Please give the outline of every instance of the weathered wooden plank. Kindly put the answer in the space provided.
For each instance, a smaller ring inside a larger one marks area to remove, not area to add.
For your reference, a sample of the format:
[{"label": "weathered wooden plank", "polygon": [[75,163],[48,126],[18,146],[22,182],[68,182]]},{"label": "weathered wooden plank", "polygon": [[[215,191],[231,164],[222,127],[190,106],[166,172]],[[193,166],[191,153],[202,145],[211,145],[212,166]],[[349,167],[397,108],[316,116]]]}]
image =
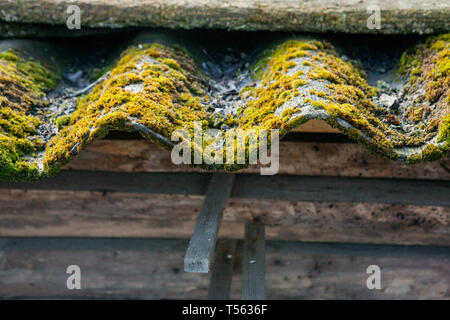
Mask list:
[{"label": "weathered wooden plank", "polygon": [[9,188],[33,190],[57,190],[90,191],[135,193],[158,194],[186,194],[194,195],[205,194],[208,183],[212,175],[211,173],[200,174],[194,173],[126,173],[87,171],[65,171],[50,179],[45,179],[38,182],[10,182],[0,181],[0,188]]},{"label": "weathered wooden plank", "polygon": [[266,299],[265,278],[265,227],[261,223],[251,222],[247,222],[245,226],[244,249],[242,265],[242,300],[262,300]]},{"label": "weathered wooden plank", "polygon": [[105,1],[77,0],[69,1],[53,0],[13,1],[4,0],[0,2],[0,21],[60,25],[66,25],[67,17],[67,6],[76,4],[82,9],[81,23],[83,27],[122,27],[126,26],[180,28],[192,29],[199,28],[245,30],[255,30],[317,32],[382,33],[427,33],[446,32],[449,28],[449,7],[447,2],[443,0],[428,1],[410,0],[397,1],[379,0],[374,4],[381,12],[381,21],[380,28],[368,28],[368,18],[374,13],[372,0],[350,1],[326,1],[318,0],[302,1],[280,0],[239,0],[229,1],[211,0],[207,1],[201,0],[109,0]]},{"label": "weathered wooden plank", "polygon": [[[349,202],[383,203],[413,205],[419,205],[450,206],[450,181],[411,180],[403,179],[396,180],[317,176],[300,176],[286,175],[264,176],[249,174],[237,174],[236,179],[236,186],[233,190],[232,197],[241,198],[282,200],[291,201]],[[25,182],[0,182],[0,189],[65,190],[160,194],[177,194],[204,195],[206,191],[206,185],[212,174],[202,173],[129,173],[95,172],[83,171],[66,171],[59,173],[56,177],[35,183]]]},{"label": "weathered wooden plank", "polygon": [[187,272],[208,273],[209,272],[212,255],[215,247],[219,228],[221,223],[224,210],[233,186],[234,174],[216,173],[211,178],[202,208],[198,217],[194,231],[189,243],[188,249],[184,260],[185,266],[184,270]]},{"label": "weathered wooden plank", "polygon": [[299,132],[320,133],[336,133],[341,134],[341,132],[339,129],[331,127],[328,123],[322,120],[312,119],[298,127],[293,130],[295,132]]},{"label": "weathered wooden plank", "polygon": [[[0,245],[0,297],[5,298],[47,297],[54,298],[78,298],[82,297],[91,298],[142,298],[155,299],[162,298],[185,299],[190,298],[205,299],[209,281],[208,276],[183,272],[183,258],[187,245],[187,241],[168,241],[133,239],[114,241],[107,239],[69,239],[59,238],[33,241],[25,239],[2,239],[5,245]],[[81,269],[81,290],[69,290],[66,286],[66,281],[69,276],[66,272],[68,265],[78,265]]]},{"label": "weathered wooden plank", "polygon": [[215,254],[208,293],[208,300],[228,300],[229,296],[234,264],[236,259],[236,254],[237,240],[223,240],[217,242]]},{"label": "weathered wooden plank", "polygon": [[[0,298],[129,298],[152,299],[203,299],[208,295],[209,275],[182,272],[183,259],[188,240],[132,239],[75,239],[66,238],[14,239],[0,239]],[[448,248],[412,246],[386,246],[307,243],[269,242],[266,246],[266,283],[267,299],[450,299],[448,266],[450,261]],[[67,265],[78,264],[82,270],[81,290],[68,290],[66,285],[67,276],[66,272]],[[369,290],[366,286],[367,275],[366,270],[369,265],[378,265],[381,269],[381,290]],[[241,295],[241,276],[238,268],[234,276],[229,298],[239,299]],[[237,266],[241,263],[237,255]]]},{"label": "weathered wooden plank", "polygon": [[[408,166],[403,163],[380,158],[369,153],[363,145],[347,143],[322,143],[299,141],[288,141],[280,141],[280,159],[279,174],[315,175],[374,177],[387,178],[426,179],[450,180],[450,157],[439,161]],[[143,140],[99,140],[92,144],[75,159],[67,165],[66,169],[81,170],[127,172],[158,172],[165,171],[182,172],[201,171],[203,170],[185,165],[173,165],[170,156],[170,152],[150,142]],[[254,167],[241,171],[248,173],[259,173],[259,168]]]},{"label": "weathered wooden plank", "polygon": [[[187,239],[191,236],[204,199],[201,195],[197,196],[166,194],[111,193],[107,192],[71,191],[18,190],[0,189],[0,236],[20,237],[25,236],[143,237],[183,238]],[[223,222],[219,234],[228,238],[243,238],[244,222],[256,219],[269,226],[266,230],[268,239],[312,241],[382,243],[437,245],[450,245],[450,207],[357,203],[344,203],[293,201],[273,199],[251,199],[231,198],[224,213]]]},{"label": "weathered wooden plank", "polygon": [[257,175],[238,175],[236,179],[236,185],[231,196],[245,198],[296,201],[300,200],[307,201],[350,202],[387,203],[398,204],[450,206],[450,181],[404,180],[328,177],[297,176],[289,175],[263,176]]}]

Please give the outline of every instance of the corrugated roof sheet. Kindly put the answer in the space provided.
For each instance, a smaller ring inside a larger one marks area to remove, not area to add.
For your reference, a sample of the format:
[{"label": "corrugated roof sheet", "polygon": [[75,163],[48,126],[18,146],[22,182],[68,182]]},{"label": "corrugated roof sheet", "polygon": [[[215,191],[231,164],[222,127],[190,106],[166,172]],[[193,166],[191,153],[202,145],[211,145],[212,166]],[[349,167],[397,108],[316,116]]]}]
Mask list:
[{"label": "corrugated roof sheet", "polygon": [[[445,34],[424,39],[398,57],[399,63],[364,63],[366,69],[388,68],[377,73],[369,70],[370,85],[367,81],[362,64],[351,60],[345,55],[345,42],[336,40],[334,45],[322,39],[300,36],[289,38],[273,34],[270,41],[267,36],[262,37],[263,48],[252,45],[248,35],[244,35],[242,41],[247,44],[247,50],[217,46],[222,49],[220,54],[209,51],[202,44],[177,33],[147,31],[128,41],[125,49],[114,49],[120,57],[87,67],[89,76],[96,79],[91,86],[77,63],[67,63],[67,51],[76,51],[76,45],[68,45],[65,52],[60,43],[28,40],[6,41],[0,42],[0,87],[1,91],[0,122],[0,178],[8,180],[32,180],[53,175],[88,144],[114,130],[137,131],[168,149],[172,149],[171,135],[176,129],[185,128],[193,132],[195,121],[201,121],[203,129],[217,129],[225,135],[231,129],[280,129],[281,136],[311,119],[321,119],[366,146],[377,155],[410,163],[435,160],[443,156],[450,146],[449,74],[450,52],[450,34]],[[204,165],[205,168],[234,170],[246,165]],[[229,146],[217,145],[216,150],[226,151]],[[205,149],[208,143],[204,142],[193,147]],[[86,90],[76,91],[85,86]],[[100,59],[93,55],[92,60]]]}]

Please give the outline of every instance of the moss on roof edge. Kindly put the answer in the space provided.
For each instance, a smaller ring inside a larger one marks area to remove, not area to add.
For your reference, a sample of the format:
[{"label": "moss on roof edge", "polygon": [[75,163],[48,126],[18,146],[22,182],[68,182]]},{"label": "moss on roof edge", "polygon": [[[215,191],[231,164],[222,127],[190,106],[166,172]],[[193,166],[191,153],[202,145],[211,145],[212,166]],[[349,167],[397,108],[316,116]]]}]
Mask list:
[{"label": "moss on roof edge", "polygon": [[[228,128],[251,129],[280,129],[280,137],[311,119],[322,119],[345,134],[363,144],[374,154],[393,160],[400,160],[409,164],[440,159],[450,149],[449,78],[449,34],[431,38],[403,56],[399,72],[409,80],[405,90],[404,105],[395,112],[379,104],[379,90],[367,84],[363,70],[356,64],[342,60],[328,43],[317,41],[287,41],[271,51],[256,64],[255,80],[240,90],[242,104],[235,114],[222,118],[226,128],[216,126],[215,119],[205,110],[210,98],[207,93],[208,79],[184,50],[157,44],[134,46],[125,51],[107,79],[96,85],[92,92],[79,99],[77,110],[67,118],[57,121],[61,130],[50,141],[42,141],[36,133],[42,121],[38,115],[29,112],[46,106],[45,92],[54,86],[59,77],[34,60],[7,57],[12,51],[0,55],[2,79],[20,87],[23,97],[29,97],[28,107],[23,108],[14,103],[12,96],[2,93],[0,133],[0,180],[35,180],[52,176],[89,144],[104,137],[112,130],[135,131],[169,150],[174,146],[170,139],[173,132],[182,128],[192,132],[197,120],[204,129],[215,128],[226,134]],[[201,164],[208,169],[240,170],[249,166],[244,164],[231,164],[213,165]],[[16,81],[30,81],[32,90],[20,86]],[[204,141],[201,147],[192,142],[192,147],[205,150],[208,142]],[[404,126],[418,129],[408,133],[402,132]],[[11,131],[10,124],[18,124],[19,130]],[[34,68],[19,68],[31,62]],[[4,112],[5,108],[13,109],[14,113]],[[436,83],[442,83],[442,88],[436,87]],[[226,145],[221,149],[226,155]],[[247,140],[247,157],[249,145]]]}]

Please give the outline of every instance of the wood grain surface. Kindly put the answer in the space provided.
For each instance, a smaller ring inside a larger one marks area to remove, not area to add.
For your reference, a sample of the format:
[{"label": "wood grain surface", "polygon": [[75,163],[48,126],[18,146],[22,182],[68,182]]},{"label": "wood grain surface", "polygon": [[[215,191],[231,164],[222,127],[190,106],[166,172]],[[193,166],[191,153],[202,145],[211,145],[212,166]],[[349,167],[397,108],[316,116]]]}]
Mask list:
[{"label": "wood grain surface", "polygon": [[[209,275],[183,272],[183,257],[188,244],[186,240],[134,239],[0,239],[0,296],[4,298],[89,298],[206,299],[209,285]],[[268,299],[427,299],[450,299],[449,284],[449,252],[447,248],[425,247],[323,244],[311,243],[269,242],[266,247],[266,286]],[[66,267],[74,264],[81,268],[81,290],[68,290],[66,286]],[[365,271],[369,265],[378,265],[381,269],[381,290],[370,290],[365,286],[368,275]],[[241,256],[237,256],[230,297],[239,300],[241,293]]]}]

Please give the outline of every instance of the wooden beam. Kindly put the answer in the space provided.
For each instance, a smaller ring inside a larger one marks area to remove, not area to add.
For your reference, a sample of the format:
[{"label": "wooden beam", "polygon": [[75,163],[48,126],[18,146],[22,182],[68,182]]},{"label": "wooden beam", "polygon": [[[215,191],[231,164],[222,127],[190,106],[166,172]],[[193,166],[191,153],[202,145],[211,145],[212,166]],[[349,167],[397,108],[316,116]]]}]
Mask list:
[{"label": "wooden beam", "polygon": [[[124,239],[96,238],[0,238],[0,298],[87,298],[110,299],[132,298],[141,299],[203,299],[208,295],[209,275],[183,272],[183,258],[189,240],[128,238]],[[360,245],[345,245],[337,243],[313,243],[266,241],[266,286],[268,299],[449,299],[450,276],[448,269],[450,262],[450,251],[448,247],[425,246]],[[68,275],[64,272],[71,263],[79,265],[82,272],[82,290],[67,290],[66,283]],[[366,286],[366,268],[373,264],[380,266],[382,273],[382,290],[368,290]],[[229,298],[238,300],[241,296],[241,275],[238,267],[234,276]],[[240,263],[238,255],[236,264]]]},{"label": "wooden beam", "polygon": [[[238,174],[232,196],[236,198],[267,199],[287,201],[349,202],[402,204],[407,205],[416,205],[450,206],[450,181],[409,180],[375,179],[319,176],[298,176],[286,175],[264,176],[248,174]],[[26,183],[0,182],[0,189],[57,190],[90,191],[134,193],[165,194],[204,195],[211,174],[203,173],[126,173],[75,171],[64,171],[54,178],[41,181],[37,183]]]},{"label": "wooden beam", "polygon": [[208,294],[208,300],[228,300],[229,296],[234,264],[236,256],[237,240],[220,240],[217,244],[216,249],[210,283]]},{"label": "wooden beam", "polygon": [[[0,189],[0,236],[17,237],[31,236],[35,237],[50,236],[91,237],[153,237],[190,239],[204,200],[204,195],[162,194],[154,194],[90,191],[36,190]],[[435,206],[397,205],[383,203],[298,201],[271,199],[232,198],[228,201],[219,233],[219,238],[243,239],[245,222],[256,219],[266,225],[266,237],[273,240],[367,243],[433,245],[450,245],[450,207]]]},{"label": "wooden beam", "polygon": [[442,181],[379,179],[348,178],[334,177],[322,177],[282,175],[271,176],[249,175],[239,175],[236,180],[236,186],[233,190],[232,196],[259,199],[272,199],[294,201],[299,199],[307,201],[350,202],[360,202],[379,203],[450,206],[450,181]]},{"label": "wooden beam", "polygon": [[265,278],[265,228],[263,224],[252,222],[247,222],[245,228],[244,249],[242,265],[242,300],[262,300],[266,299],[265,286],[266,281]]},{"label": "wooden beam", "polygon": [[295,132],[300,132],[319,133],[342,133],[339,129],[331,127],[328,123],[322,120],[312,119],[298,127],[293,130]]},{"label": "wooden beam", "polygon": [[[346,136],[326,133],[314,134],[294,132],[285,137],[280,143],[280,165],[278,174],[310,175],[349,176],[373,178],[431,179],[440,180],[450,180],[450,157],[437,161],[412,165],[406,165],[402,162],[385,159],[370,154],[363,145],[352,143],[341,143],[348,140]],[[95,171],[134,172],[181,172],[204,171],[199,168],[186,165],[174,165],[171,160],[170,152],[155,144],[148,141],[132,139],[128,136],[127,140],[98,140],[84,150],[64,168],[70,170]],[[239,173],[259,173],[260,168],[252,167]],[[110,137],[122,139],[123,133]]]},{"label": "wooden beam", "polygon": [[210,269],[211,260],[223,214],[227,201],[233,186],[234,174],[216,173],[212,177],[207,190],[203,206],[198,218],[184,261],[186,272],[208,273]]}]

